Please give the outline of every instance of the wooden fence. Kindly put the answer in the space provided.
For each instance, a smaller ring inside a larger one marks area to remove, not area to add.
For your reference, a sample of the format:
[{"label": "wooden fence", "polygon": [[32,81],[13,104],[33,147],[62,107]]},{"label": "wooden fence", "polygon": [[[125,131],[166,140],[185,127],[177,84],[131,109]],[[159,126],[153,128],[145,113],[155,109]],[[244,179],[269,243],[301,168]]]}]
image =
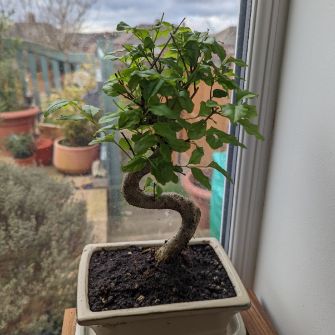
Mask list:
[{"label": "wooden fence", "polygon": [[49,96],[52,89],[61,90],[63,86],[62,79],[63,75],[73,72],[79,69],[82,64],[93,64],[96,56],[82,53],[65,53],[45,47],[35,43],[24,41],[19,44],[17,51],[17,61],[20,71],[20,77],[25,95],[27,95],[31,92],[33,96],[35,104],[40,106],[41,100],[41,91],[42,91]]}]

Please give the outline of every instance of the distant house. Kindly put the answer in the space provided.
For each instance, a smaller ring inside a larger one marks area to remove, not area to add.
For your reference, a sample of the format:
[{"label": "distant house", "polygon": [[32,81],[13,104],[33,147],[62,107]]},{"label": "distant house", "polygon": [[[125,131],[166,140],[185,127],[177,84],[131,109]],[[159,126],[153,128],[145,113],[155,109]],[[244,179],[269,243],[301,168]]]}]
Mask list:
[{"label": "distant house", "polygon": [[218,41],[224,44],[227,54],[232,55],[236,54],[235,53],[235,49],[236,39],[237,28],[236,26],[232,26],[227,28],[220,32],[213,35],[216,39]]},{"label": "distant house", "polygon": [[[59,49],[55,37],[61,33],[59,29],[48,23],[42,22],[37,22],[34,15],[31,13],[27,15],[26,21],[20,22],[15,22],[9,32],[10,36],[26,41],[44,45],[53,49]],[[71,42],[66,51],[77,52],[92,53],[92,54],[96,52],[97,42],[100,39],[110,40],[112,43],[114,51],[115,50],[121,49],[123,44],[137,44],[138,40],[130,34],[122,32],[104,32],[102,33],[79,33],[67,34]],[[230,27],[214,35],[218,41],[223,42],[228,54],[234,54],[236,33],[236,27]],[[142,27],[149,26],[143,24]]]}]

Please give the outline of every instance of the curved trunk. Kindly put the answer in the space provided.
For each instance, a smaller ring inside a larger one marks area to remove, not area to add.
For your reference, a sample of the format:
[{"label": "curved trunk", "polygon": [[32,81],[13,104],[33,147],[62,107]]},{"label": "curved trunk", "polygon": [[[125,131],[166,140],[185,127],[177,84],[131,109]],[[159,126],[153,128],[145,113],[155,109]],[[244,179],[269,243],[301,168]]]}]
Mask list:
[{"label": "curved trunk", "polygon": [[166,262],[177,256],[187,245],[189,241],[193,236],[196,230],[201,214],[199,208],[190,200],[176,193],[165,193],[157,198],[152,195],[146,194],[140,188],[139,184],[142,177],[150,172],[150,167],[148,164],[143,170],[136,172],[126,174],[123,185],[123,191],[126,201],[130,204],[137,207],[151,209],[170,209],[179,212],[182,218],[181,225],[176,235],[169,239],[156,253],[156,258],[158,262]]}]

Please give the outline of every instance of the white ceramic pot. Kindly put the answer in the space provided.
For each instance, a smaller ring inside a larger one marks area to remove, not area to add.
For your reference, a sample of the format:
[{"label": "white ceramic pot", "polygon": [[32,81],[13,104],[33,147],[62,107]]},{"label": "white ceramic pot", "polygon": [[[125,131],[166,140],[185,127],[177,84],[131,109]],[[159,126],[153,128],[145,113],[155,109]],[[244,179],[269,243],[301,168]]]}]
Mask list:
[{"label": "white ceramic pot", "polygon": [[78,280],[77,303],[77,312],[78,324],[91,327],[97,335],[170,335],[174,334],[191,335],[226,335],[227,325],[232,317],[241,310],[249,308],[250,302],[248,295],[231,262],[221,246],[217,240],[213,238],[198,238],[192,240],[189,244],[207,244],[211,245],[222,263],[234,287],[236,293],[236,297],[212,300],[169,304],[154,306],[96,312],[92,312],[89,307],[88,298],[88,269],[91,256],[94,252],[103,248],[110,249],[116,249],[125,248],[135,245],[145,247],[162,245],[165,241],[153,241],[97,244],[92,244],[88,245],[84,248],[80,263]]}]

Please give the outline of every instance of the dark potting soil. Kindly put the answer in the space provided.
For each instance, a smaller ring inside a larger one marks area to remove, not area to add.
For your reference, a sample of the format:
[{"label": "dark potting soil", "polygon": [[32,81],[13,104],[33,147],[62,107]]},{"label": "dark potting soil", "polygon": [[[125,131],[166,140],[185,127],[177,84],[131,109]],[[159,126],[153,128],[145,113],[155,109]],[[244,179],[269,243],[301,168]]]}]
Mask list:
[{"label": "dark potting soil", "polygon": [[88,294],[90,309],[94,311],[110,310],[175,303],[227,298],[236,296],[233,286],[225,270],[213,249],[208,245],[194,245],[188,247],[178,259],[168,264],[157,265],[154,258],[155,248],[131,247],[119,250],[100,250],[93,253],[89,264]]}]

